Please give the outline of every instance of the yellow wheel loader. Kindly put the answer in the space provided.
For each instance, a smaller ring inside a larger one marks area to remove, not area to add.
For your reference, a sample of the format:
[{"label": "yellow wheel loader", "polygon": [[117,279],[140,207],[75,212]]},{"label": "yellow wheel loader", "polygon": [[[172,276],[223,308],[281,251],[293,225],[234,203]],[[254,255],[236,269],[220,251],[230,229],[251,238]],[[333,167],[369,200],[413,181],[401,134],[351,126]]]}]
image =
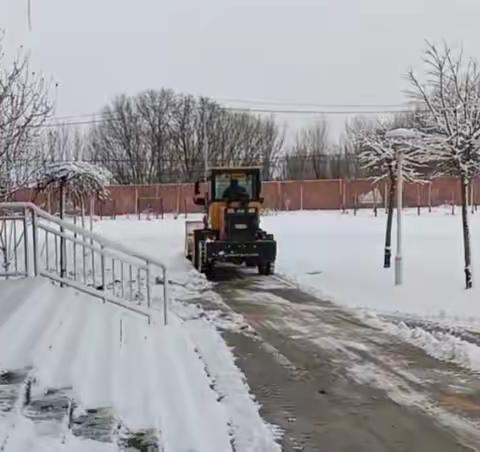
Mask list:
[{"label": "yellow wheel loader", "polygon": [[260,275],[268,275],[273,273],[276,256],[276,243],[273,236],[260,228],[260,213],[262,206],[260,168],[250,167],[248,168],[216,168],[210,169],[206,184],[202,188],[200,182],[195,183],[195,192],[194,203],[205,207],[205,215],[202,222],[186,222],[185,254],[187,258],[191,260],[198,271],[205,274],[209,278],[214,276],[215,266],[219,263],[227,262],[250,267],[257,267]]}]

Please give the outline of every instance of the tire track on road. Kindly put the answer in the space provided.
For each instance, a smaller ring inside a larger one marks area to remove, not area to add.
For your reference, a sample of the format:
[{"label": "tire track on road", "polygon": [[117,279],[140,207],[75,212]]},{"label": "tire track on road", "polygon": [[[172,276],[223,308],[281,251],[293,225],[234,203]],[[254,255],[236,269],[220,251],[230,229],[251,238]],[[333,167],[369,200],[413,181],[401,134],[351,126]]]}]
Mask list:
[{"label": "tire track on road", "polygon": [[[384,451],[465,451],[470,449],[462,444],[480,446],[478,423],[479,415],[464,410],[466,392],[472,406],[480,406],[480,388],[469,386],[474,380],[474,376],[455,366],[439,362],[417,349],[371,325],[367,325],[349,311],[329,302],[325,302],[301,290],[281,277],[261,278],[240,271],[237,279],[232,275],[217,284],[216,291],[234,311],[243,315],[260,337],[228,332],[224,334],[228,343],[233,346],[240,366],[247,376],[250,386],[262,405],[262,414],[267,420],[280,426],[285,432],[283,446],[286,451],[340,451],[352,450],[369,452]],[[367,379],[359,380],[352,374],[353,364],[367,364],[364,370],[378,369],[378,373],[384,380]],[[417,404],[411,399],[419,394],[433,400],[433,408]],[[293,364],[294,370],[276,360],[269,348],[277,351]]]}]

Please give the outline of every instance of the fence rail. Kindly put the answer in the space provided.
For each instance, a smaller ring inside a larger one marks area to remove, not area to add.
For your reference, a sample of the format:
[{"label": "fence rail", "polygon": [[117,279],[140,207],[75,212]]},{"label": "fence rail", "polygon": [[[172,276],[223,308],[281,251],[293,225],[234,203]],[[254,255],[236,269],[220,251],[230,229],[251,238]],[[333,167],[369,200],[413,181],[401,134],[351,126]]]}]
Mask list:
[{"label": "fence rail", "polygon": [[102,237],[91,231],[51,215],[31,203],[15,202],[11,203],[0,203],[0,247],[1,267],[0,276],[6,278],[36,276],[46,277],[63,286],[70,287],[100,299],[145,316],[151,320],[153,287],[157,282],[163,285],[163,315],[165,325],[168,320],[168,286],[167,269],[163,263]]}]

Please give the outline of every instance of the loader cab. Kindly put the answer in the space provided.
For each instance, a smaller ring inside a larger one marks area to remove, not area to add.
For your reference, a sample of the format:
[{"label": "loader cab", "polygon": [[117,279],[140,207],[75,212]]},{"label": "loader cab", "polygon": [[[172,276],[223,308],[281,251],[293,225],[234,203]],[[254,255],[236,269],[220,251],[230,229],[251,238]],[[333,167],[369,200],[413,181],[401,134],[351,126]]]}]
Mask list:
[{"label": "loader cab", "polygon": [[[202,187],[201,181],[196,181],[194,189],[194,203],[197,205],[207,205],[213,202],[224,202],[228,203],[236,201],[241,201],[245,202],[256,201],[260,202],[264,201],[260,198],[261,191],[260,168],[246,168],[231,169],[219,168],[211,170],[208,180],[208,193],[205,186]],[[203,188],[206,193],[201,193]]]},{"label": "loader cab", "polygon": [[255,169],[245,170],[220,170],[212,170],[210,185],[211,200],[214,202],[236,202],[234,201],[244,202],[255,201],[259,199],[260,191],[260,187],[259,170]]},{"label": "loader cab", "polygon": [[258,227],[262,199],[260,197],[261,191],[260,168],[215,168],[210,171],[208,183],[208,201],[205,202],[209,228],[217,233],[218,237],[225,240],[242,239],[240,240],[252,239],[255,231]]}]

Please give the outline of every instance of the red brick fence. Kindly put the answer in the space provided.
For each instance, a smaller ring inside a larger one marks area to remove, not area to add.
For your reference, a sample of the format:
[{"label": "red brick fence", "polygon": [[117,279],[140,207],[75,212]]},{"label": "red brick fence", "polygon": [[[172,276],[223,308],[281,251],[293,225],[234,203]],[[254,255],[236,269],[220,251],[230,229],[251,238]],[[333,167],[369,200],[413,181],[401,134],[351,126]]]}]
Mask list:
[{"label": "red brick fence", "polygon": [[[266,208],[276,210],[349,209],[384,205],[388,188],[385,182],[375,183],[367,179],[352,180],[273,181],[263,183],[263,193]],[[104,202],[95,201],[95,214],[109,216],[113,215],[134,214],[148,211],[159,215],[173,212],[186,213],[198,212],[202,209],[193,204],[193,184],[158,184],[139,186],[110,186],[111,200]],[[432,183],[409,183],[405,185],[404,202],[407,207],[423,207],[450,204],[460,204],[460,193],[458,179],[451,177],[435,178]],[[33,201],[53,211],[57,209],[57,202],[44,196],[35,196],[33,191],[27,190],[17,194],[16,199],[20,201]],[[480,200],[480,179],[472,184],[470,191],[472,204]]]}]

